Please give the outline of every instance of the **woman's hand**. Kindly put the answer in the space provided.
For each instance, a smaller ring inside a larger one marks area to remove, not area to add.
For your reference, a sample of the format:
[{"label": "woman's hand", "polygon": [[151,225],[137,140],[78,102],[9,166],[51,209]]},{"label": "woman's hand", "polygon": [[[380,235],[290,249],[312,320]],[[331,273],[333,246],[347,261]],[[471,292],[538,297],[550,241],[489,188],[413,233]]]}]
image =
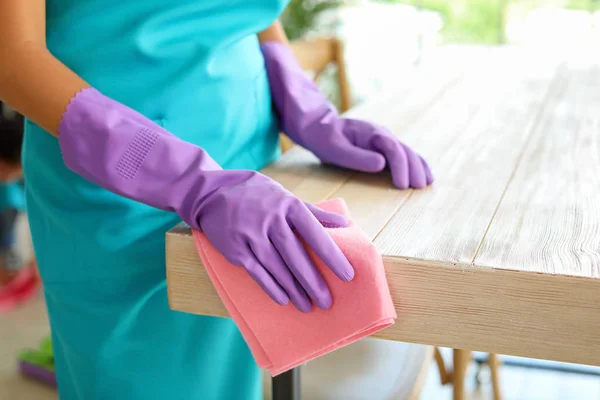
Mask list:
[{"label": "woman's hand", "polygon": [[335,109],[299,66],[290,49],[284,44],[277,42],[265,42],[261,46],[265,61],[273,98],[283,130],[293,141],[311,151],[324,162],[351,169],[367,172],[379,172],[387,166],[391,171],[394,183],[399,189],[422,188],[433,182],[433,176],[426,162],[409,147],[398,140],[383,127],[363,121],[341,118]]},{"label": "woman's hand", "polygon": [[387,166],[391,173],[394,185],[401,189],[413,188],[420,189],[430,185],[434,179],[429,167],[423,158],[397,139],[383,127],[359,120],[340,118],[334,114],[331,121],[327,123],[321,120],[317,125],[305,128],[309,133],[302,142],[303,146],[310,150],[325,163],[359,171],[376,173],[381,171]]},{"label": "woman's hand", "polygon": [[[204,201],[198,219],[200,227],[212,244],[231,263],[245,268],[250,275],[275,302],[284,305],[291,301],[300,311],[307,312],[312,308],[311,299],[319,308],[328,309],[332,303],[331,294],[322,276],[315,267],[298,236],[298,234],[329,268],[343,281],[351,281],[354,275],[353,268],[323,227],[342,227],[347,225],[345,218],[321,210],[300,200],[273,180],[257,172],[241,171],[218,171],[223,184]],[[241,182],[230,186],[229,181]]]}]

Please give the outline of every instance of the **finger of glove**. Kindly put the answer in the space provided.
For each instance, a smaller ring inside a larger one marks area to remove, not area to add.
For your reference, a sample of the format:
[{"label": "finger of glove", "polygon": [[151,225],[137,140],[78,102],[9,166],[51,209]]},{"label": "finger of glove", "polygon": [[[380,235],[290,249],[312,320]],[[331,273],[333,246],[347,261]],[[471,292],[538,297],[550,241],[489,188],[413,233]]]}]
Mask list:
[{"label": "finger of glove", "polygon": [[315,216],[311,214],[307,207],[298,208],[298,209],[288,217],[291,224],[301,236],[307,244],[316,254],[334,273],[339,278],[344,281],[351,281],[354,276],[354,269],[350,263],[329,234],[325,230],[318,221]]},{"label": "finger of glove", "polygon": [[330,307],[332,303],[332,299],[330,291],[326,283],[321,274],[313,263],[299,238],[289,229],[282,228],[278,233],[271,235],[271,240],[283,260],[296,279],[310,298],[319,308],[326,309]]},{"label": "finger of glove", "polygon": [[408,158],[404,148],[400,142],[393,136],[385,134],[380,134],[374,141],[374,146],[385,155],[392,177],[394,185],[401,189],[408,189],[410,185],[410,180]]},{"label": "finger of glove", "polygon": [[347,227],[349,224],[348,220],[343,216],[338,214],[325,211],[314,205],[306,202],[303,204],[305,204],[308,209],[317,219],[321,224],[323,226],[327,228],[340,228]]},{"label": "finger of glove", "polygon": [[425,168],[426,180],[427,185],[431,185],[434,181],[435,180],[430,168],[427,162],[420,156],[419,156],[424,167]]},{"label": "finger of glove", "polygon": [[254,258],[253,254],[247,257],[243,264],[245,269],[255,282],[261,287],[263,291],[267,293],[272,300],[281,305],[287,305],[290,299],[287,294],[283,289],[268,272],[258,260]]},{"label": "finger of glove", "polygon": [[286,293],[296,308],[303,312],[309,312],[312,308],[312,303],[303,288],[293,275],[272,242],[270,240],[266,243],[251,245],[252,250],[257,259],[261,264],[276,281],[279,285]]},{"label": "finger of glove", "polygon": [[407,156],[409,171],[410,187],[417,189],[425,188],[426,184],[426,173],[425,168],[420,157],[407,145],[400,143],[404,149]]}]

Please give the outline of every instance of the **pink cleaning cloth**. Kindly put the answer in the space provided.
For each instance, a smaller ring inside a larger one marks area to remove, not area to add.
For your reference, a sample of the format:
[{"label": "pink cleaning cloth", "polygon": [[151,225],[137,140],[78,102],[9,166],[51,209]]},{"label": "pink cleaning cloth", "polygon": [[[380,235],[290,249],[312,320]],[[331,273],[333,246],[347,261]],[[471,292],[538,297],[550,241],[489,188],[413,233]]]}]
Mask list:
[{"label": "pink cleaning cloth", "polygon": [[[307,248],[309,254],[322,274],[332,293],[333,305],[326,311],[313,306],[312,312],[302,313],[290,303],[286,306],[279,305],[272,301],[253,280],[244,269],[231,264],[213,247],[204,234],[193,231],[197,249],[211,280],[224,304],[244,337],[259,367],[267,370],[274,376],[377,332],[393,324],[396,317],[381,256],[366,236],[351,220],[348,228],[326,229],[356,270],[355,277],[351,282],[343,282],[330,271],[311,249]],[[344,200],[337,199],[317,204],[321,209],[343,215],[349,219],[349,213]]]}]

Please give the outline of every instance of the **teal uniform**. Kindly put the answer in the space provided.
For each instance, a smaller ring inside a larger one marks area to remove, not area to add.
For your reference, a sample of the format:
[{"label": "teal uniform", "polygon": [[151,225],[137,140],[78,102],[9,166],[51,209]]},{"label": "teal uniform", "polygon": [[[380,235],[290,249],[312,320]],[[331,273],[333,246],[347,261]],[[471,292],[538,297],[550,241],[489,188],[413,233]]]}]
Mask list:
[{"label": "teal uniform", "polygon": [[[61,400],[82,399],[154,399],[253,400],[261,398],[260,372],[235,324],[229,319],[197,316],[171,311],[168,306],[165,277],[165,233],[179,221],[179,217],[112,194],[72,173],[64,165],[57,140],[27,120],[23,155],[28,211],[34,245],[47,300],[60,396]],[[51,53],[104,94],[144,114],[174,134],[207,150],[226,169],[259,169],[279,157],[278,128],[272,109],[266,71],[256,34],[273,23],[285,7],[285,0],[47,0],[47,42]]]}]

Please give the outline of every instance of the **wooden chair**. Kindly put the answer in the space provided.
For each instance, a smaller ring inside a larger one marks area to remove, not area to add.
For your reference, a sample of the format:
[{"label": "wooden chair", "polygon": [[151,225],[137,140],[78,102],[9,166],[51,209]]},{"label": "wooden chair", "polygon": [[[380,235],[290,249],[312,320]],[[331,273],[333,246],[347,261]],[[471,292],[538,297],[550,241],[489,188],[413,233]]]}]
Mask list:
[{"label": "wooden chair", "polygon": [[[325,69],[330,65],[335,64],[337,68],[338,85],[340,98],[340,112],[344,112],[351,107],[351,97],[345,69],[343,44],[338,38],[320,38],[312,40],[304,40],[292,41],[290,44],[291,48],[299,63],[304,70],[314,72],[315,81]],[[289,150],[293,145],[292,141],[285,135],[281,133],[281,148],[283,153]]]},{"label": "wooden chair", "polygon": [[[472,359],[472,352],[468,350],[453,349],[453,368],[451,372],[447,370],[440,350],[436,347],[434,351],[434,357],[438,367],[440,376],[441,385],[453,384],[453,400],[462,400],[465,398],[464,394],[466,373],[468,366]],[[487,363],[490,369],[494,398],[494,400],[502,400],[499,379],[499,371],[501,363],[497,355],[493,353],[489,353]]]}]

